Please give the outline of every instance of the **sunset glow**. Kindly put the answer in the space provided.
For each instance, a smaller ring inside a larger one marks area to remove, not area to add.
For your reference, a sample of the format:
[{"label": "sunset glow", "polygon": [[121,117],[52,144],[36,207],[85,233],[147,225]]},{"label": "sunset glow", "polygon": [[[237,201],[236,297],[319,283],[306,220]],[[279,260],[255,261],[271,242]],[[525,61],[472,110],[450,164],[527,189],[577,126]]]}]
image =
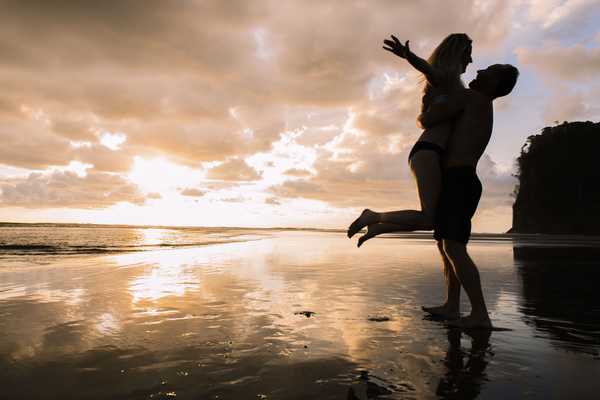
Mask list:
[{"label": "sunset glow", "polygon": [[527,137],[558,121],[597,120],[600,116],[598,66],[600,43],[598,1],[563,0],[455,1],[451,10],[441,10],[438,2],[313,2],[264,0],[248,2],[191,1],[180,5],[167,2],[123,2],[113,8],[96,3],[74,2],[66,13],[51,2],[12,2],[3,9],[0,40],[2,52],[0,108],[2,148],[0,152],[0,220],[16,222],[80,222],[167,225],[345,228],[363,207],[385,210],[419,207],[416,191],[407,163],[407,154],[420,132],[414,123],[420,106],[421,78],[408,64],[380,48],[390,33],[410,42],[412,50],[424,57],[450,32],[467,32],[473,39],[473,60],[462,80],[469,82],[477,70],[495,62],[516,64],[522,75],[513,95],[497,103],[494,136],[478,168],[485,190],[473,223],[475,232],[503,232],[511,226],[514,161]]}]

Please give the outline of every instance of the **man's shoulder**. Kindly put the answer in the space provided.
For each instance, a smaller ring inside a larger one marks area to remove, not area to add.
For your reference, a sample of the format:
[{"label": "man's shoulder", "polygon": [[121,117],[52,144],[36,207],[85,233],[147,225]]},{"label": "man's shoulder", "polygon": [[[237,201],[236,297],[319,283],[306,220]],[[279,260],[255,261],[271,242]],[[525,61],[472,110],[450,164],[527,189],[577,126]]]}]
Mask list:
[{"label": "man's shoulder", "polygon": [[491,100],[488,97],[477,91],[469,88],[465,88],[461,95],[464,99],[464,100],[468,105],[478,107],[487,106],[491,104]]},{"label": "man's shoulder", "polygon": [[472,89],[468,88],[464,88],[459,90],[452,95],[452,96],[455,100],[460,101],[467,102],[478,101],[481,96],[480,94]]}]

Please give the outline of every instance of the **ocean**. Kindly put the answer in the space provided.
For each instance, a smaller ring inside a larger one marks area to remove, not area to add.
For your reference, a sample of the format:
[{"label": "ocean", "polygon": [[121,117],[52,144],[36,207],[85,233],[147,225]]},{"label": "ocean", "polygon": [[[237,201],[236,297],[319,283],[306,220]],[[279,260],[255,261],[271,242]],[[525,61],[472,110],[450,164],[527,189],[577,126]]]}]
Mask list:
[{"label": "ocean", "polygon": [[0,258],[11,258],[11,256],[75,255],[117,253],[154,250],[164,248],[173,248],[208,245],[212,244],[251,240],[262,237],[273,229],[263,229],[262,233],[255,229],[241,228],[200,228],[145,226],[74,224],[28,224],[0,223]]}]

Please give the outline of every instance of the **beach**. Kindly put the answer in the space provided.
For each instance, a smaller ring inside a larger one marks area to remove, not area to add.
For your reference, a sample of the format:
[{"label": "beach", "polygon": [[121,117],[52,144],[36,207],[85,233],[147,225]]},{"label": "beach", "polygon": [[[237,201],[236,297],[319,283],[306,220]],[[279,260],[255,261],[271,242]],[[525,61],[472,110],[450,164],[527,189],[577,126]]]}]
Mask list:
[{"label": "beach", "polygon": [[[600,300],[595,290],[600,274],[599,258],[543,256],[515,257],[515,248],[548,242],[542,238],[516,238],[504,235],[474,237],[468,250],[480,269],[484,291],[494,325],[507,330],[488,332],[461,332],[426,317],[420,306],[440,304],[445,294],[439,254],[429,234],[376,238],[359,248],[341,232],[293,230],[236,230],[186,231],[161,228],[140,229],[123,227],[106,231],[103,248],[92,243],[68,245],[86,235],[69,231],[49,249],[36,242],[11,243],[24,234],[3,232],[5,252],[0,261],[0,375],[3,397],[10,399],[346,399],[525,398],[538,399],[595,399],[600,389]],[[462,292],[462,313],[469,312],[468,300]],[[118,231],[129,240],[114,241]],[[42,228],[29,227],[31,238]]]}]

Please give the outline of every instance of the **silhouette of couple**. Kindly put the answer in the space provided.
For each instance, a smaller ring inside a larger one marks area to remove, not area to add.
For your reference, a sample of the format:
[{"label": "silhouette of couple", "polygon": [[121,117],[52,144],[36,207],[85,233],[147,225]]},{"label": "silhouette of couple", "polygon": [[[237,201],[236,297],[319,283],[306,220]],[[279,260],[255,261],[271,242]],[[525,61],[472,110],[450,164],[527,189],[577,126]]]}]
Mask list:
[{"label": "silhouette of couple", "polygon": [[[482,192],[482,186],[476,174],[476,166],[491,137],[493,122],[493,100],[509,94],[516,83],[519,72],[514,66],[507,64],[495,64],[477,72],[476,78],[465,88],[460,76],[471,61],[472,41],[465,33],[454,33],[445,38],[433,52],[427,61],[420,58],[410,50],[408,40],[404,45],[392,34],[392,40],[384,40],[384,49],[406,60],[425,76],[426,82],[424,87],[420,114],[417,121],[424,130],[410,152],[408,162],[416,181],[421,209],[380,212],[365,209],[348,229],[348,238],[367,226],[367,232],[357,240],[359,247],[367,240],[383,233],[402,231],[433,230],[443,262],[447,293],[446,300],[440,307],[422,307],[427,312],[437,317],[449,320],[449,324],[464,328],[491,328],[491,323],[483,296],[478,269],[468,254],[466,248],[471,232],[471,219],[475,212]],[[460,318],[459,307],[461,286],[465,289],[472,306],[471,315]]]}]

